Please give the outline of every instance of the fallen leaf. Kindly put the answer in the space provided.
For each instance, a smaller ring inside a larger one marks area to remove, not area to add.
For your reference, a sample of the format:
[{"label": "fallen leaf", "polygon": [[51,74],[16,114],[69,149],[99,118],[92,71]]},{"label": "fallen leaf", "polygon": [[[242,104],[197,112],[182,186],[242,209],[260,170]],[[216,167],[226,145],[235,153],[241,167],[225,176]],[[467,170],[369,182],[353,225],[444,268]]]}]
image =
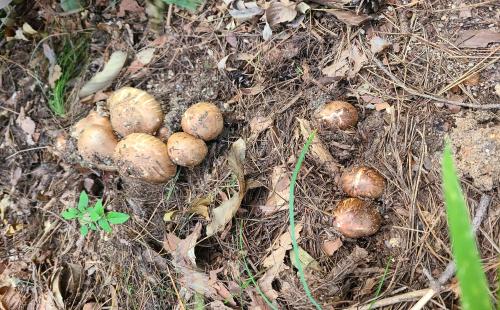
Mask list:
[{"label": "fallen leaf", "polygon": [[10,286],[2,286],[4,287],[0,287],[0,309],[13,310],[19,310],[23,309],[24,299],[22,295],[14,288]]},{"label": "fallen leaf", "polygon": [[500,33],[498,32],[486,29],[480,30],[469,30],[460,32],[459,36],[455,42],[455,45],[458,47],[470,48],[487,47],[491,43],[496,43],[500,42]]},{"label": "fallen leaf", "polygon": [[43,52],[45,56],[48,60],[51,65],[55,65],[57,63],[56,58],[55,52],[53,50],[45,41],[42,45],[43,47]]},{"label": "fallen leaf", "polygon": [[333,15],[342,22],[348,25],[353,26],[358,26],[362,24],[367,21],[372,19],[369,15],[363,14],[359,14],[359,15],[352,11],[347,10],[331,9],[324,9],[325,12]]},{"label": "fallen leaf", "polygon": [[10,205],[11,204],[10,197],[9,195],[4,195],[0,201],[0,219],[2,222],[5,218],[6,211],[7,209]]},{"label": "fallen leaf", "polygon": [[60,66],[56,64],[57,65],[51,66],[50,65],[49,70],[48,81],[50,86],[53,90],[55,88],[55,84],[59,79],[62,75],[62,70]]},{"label": "fallen leaf", "polygon": [[495,91],[496,95],[500,97],[500,83],[497,83],[495,86]]},{"label": "fallen leaf", "polygon": [[460,10],[459,13],[459,17],[464,19],[472,17],[472,13],[471,6],[466,5],[468,4],[461,3],[459,6]]},{"label": "fallen leaf", "polygon": [[91,303],[85,303],[83,306],[82,310],[98,310],[99,308],[98,304],[93,302],[89,302]]},{"label": "fallen leaf", "polygon": [[255,86],[247,88],[241,88],[240,90],[242,94],[251,96],[259,94],[263,92],[265,88],[262,84],[256,84]]},{"label": "fallen leaf", "polygon": [[189,212],[195,214],[199,215],[203,217],[207,220],[210,220],[208,205],[195,205],[197,206],[192,206],[189,210]]},{"label": "fallen leaf", "polygon": [[352,68],[350,71],[348,77],[353,78],[361,69],[368,61],[368,59],[366,55],[360,49],[357,45],[353,44],[351,50],[350,58],[352,62]]},{"label": "fallen leaf", "polygon": [[119,7],[119,11],[117,12],[117,16],[120,17],[124,17],[126,12],[138,13],[142,13],[144,12],[144,8],[139,5],[138,4],[135,0],[122,0]]},{"label": "fallen leaf", "polygon": [[[292,248],[291,239],[290,227],[288,227],[287,231],[279,237],[277,242],[268,249],[269,254],[262,262],[263,267],[267,268],[263,276],[259,279],[258,283],[264,294],[271,300],[276,300],[279,296],[277,291],[272,287],[272,283],[281,271],[285,269],[284,260],[286,252]],[[297,224],[295,228],[295,237],[298,241],[300,237],[300,233],[302,229],[302,224]]]},{"label": "fallen leaf", "polygon": [[[299,256],[299,260],[304,270],[308,270],[307,269],[319,271],[321,270],[319,263],[306,251],[301,247],[298,247]],[[296,260],[295,253],[292,249],[290,250],[289,251],[290,261],[291,261],[294,267],[298,269],[297,261]]]},{"label": "fallen leaf", "polygon": [[60,309],[56,306],[53,295],[49,292],[46,292],[42,294],[39,302],[37,303],[39,304],[37,310],[56,310]]},{"label": "fallen leaf", "polygon": [[276,166],[273,170],[271,177],[271,188],[265,205],[261,207],[262,212],[266,215],[273,214],[282,210],[288,209],[288,205],[290,185],[290,174],[286,166]]},{"label": "fallen leaf", "polygon": [[228,58],[232,55],[230,54],[224,57],[218,62],[217,67],[219,70],[223,70],[226,69],[226,65]]},{"label": "fallen leaf", "polygon": [[10,181],[11,186],[16,186],[22,175],[22,168],[18,167],[17,167],[13,170],[12,171]]},{"label": "fallen leaf", "polygon": [[176,216],[178,213],[178,211],[176,210],[172,211],[170,211],[165,213],[163,219],[166,222],[172,222],[176,220]]},{"label": "fallen leaf", "polygon": [[248,2],[244,3],[243,1],[236,1],[236,7],[232,9],[229,10],[229,14],[235,19],[240,22],[243,22],[251,19],[256,16],[262,15],[265,11],[260,7],[258,6],[256,2]]},{"label": "fallen leaf", "polygon": [[163,247],[170,253],[174,252],[177,248],[181,240],[181,239],[172,233],[168,233],[165,237],[163,243]]},{"label": "fallen leaf", "polygon": [[226,201],[222,202],[220,206],[212,210],[212,221],[207,225],[206,230],[207,236],[210,236],[224,229],[227,223],[229,223],[239,208],[242,200],[246,191],[246,185],[244,177],[243,164],[245,159],[246,145],[245,141],[241,138],[233,143],[229,152],[228,159],[228,163],[229,167],[238,180],[238,192]]},{"label": "fallen leaf", "polygon": [[79,94],[80,98],[82,98],[104,89],[111,85],[112,82],[118,75],[126,61],[127,55],[125,52],[119,51],[115,51],[111,56],[109,60],[104,67],[102,71],[99,72],[86,83],[81,89]]},{"label": "fallen leaf", "polygon": [[17,232],[22,230],[24,227],[25,226],[21,223],[16,223],[18,224],[8,224],[6,230],[6,235],[9,236],[14,236]]},{"label": "fallen leaf", "polygon": [[378,279],[374,278],[370,278],[366,279],[363,285],[359,290],[358,296],[363,296],[371,294],[373,289],[378,282],[379,282]]},{"label": "fallen leaf", "polygon": [[341,238],[337,238],[333,240],[324,240],[322,246],[323,251],[329,256],[332,256],[343,244]]},{"label": "fallen leaf", "polygon": [[273,1],[266,10],[265,14],[266,18],[266,21],[271,27],[280,23],[289,22],[295,18],[297,14],[296,7],[296,3],[288,3]]},{"label": "fallen leaf", "polygon": [[34,145],[35,141],[33,139],[33,135],[35,132],[36,127],[36,123],[29,117],[25,115],[25,111],[23,107],[21,107],[19,115],[17,119],[16,118],[16,123],[24,132],[26,136],[26,141],[28,145]]},{"label": "fallen leaf", "polygon": [[22,28],[18,28],[15,32],[15,33],[14,39],[20,40],[29,41],[25,36],[23,32]]},{"label": "fallen leaf", "polygon": [[24,24],[23,22],[22,28],[23,32],[27,34],[32,35],[39,33],[31,27],[31,25],[26,22]]},{"label": "fallen leaf", "polygon": [[140,70],[150,63],[154,56],[154,54],[156,50],[155,48],[147,48],[137,53],[134,60],[127,69],[126,73],[133,74]]},{"label": "fallen leaf", "polygon": [[266,22],[263,32],[262,31],[263,38],[265,41],[269,41],[271,39],[272,35],[272,30],[269,24]]},{"label": "fallen leaf", "polygon": [[379,111],[391,108],[391,105],[389,103],[385,102],[381,103],[378,103],[374,104],[376,112],[377,111]]},{"label": "fallen leaf", "polygon": [[272,118],[268,117],[260,116],[255,116],[257,117],[252,118],[249,123],[250,129],[250,134],[249,141],[253,141],[258,138],[259,135],[266,130],[271,127],[274,121]]},{"label": "fallen leaf", "polygon": [[238,47],[238,41],[236,36],[234,32],[231,31],[227,33],[225,37],[226,41],[231,47],[236,48]]},{"label": "fallen leaf", "polygon": [[[325,169],[333,175],[337,174],[339,170],[339,165],[333,157],[320,139],[316,135],[313,140],[310,147],[309,151],[309,155],[320,165],[324,165]],[[300,129],[303,139],[307,140],[312,130],[309,121],[304,119],[298,118]]]},{"label": "fallen leaf", "polygon": [[376,36],[370,40],[371,50],[372,53],[375,54],[379,53],[383,51],[387,48],[391,46],[391,43],[386,40],[386,39]]},{"label": "fallen leaf", "polygon": [[470,76],[465,80],[463,82],[464,85],[471,86],[475,86],[479,84],[480,80],[480,76],[479,72]]},{"label": "fallen leaf", "polygon": [[266,303],[262,296],[257,292],[255,288],[248,286],[246,290],[245,288],[246,293],[250,296],[251,302],[249,306],[249,310],[271,310],[270,306]]},{"label": "fallen leaf", "polygon": [[359,97],[366,103],[375,104],[380,104],[385,102],[383,98],[375,96],[368,94],[364,94]]},{"label": "fallen leaf", "polygon": [[345,77],[349,69],[349,61],[350,53],[348,49],[344,49],[341,54],[339,58],[330,65],[326,67],[321,72],[329,77],[333,77],[333,78],[337,77],[341,78]]},{"label": "fallen leaf", "polygon": [[304,2],[299,2],[301,3],[297,4],[296,9],[299,13],[304,14],[305,14],[311,9],[309,5]]},{"label": "fallen leaf", "polygon": [[[206,305],[210,310],[233,310],[233,308],[231,308],[225,305],[224,302],[217,300],[215,301],[213,301]],[[204,306],[203,307],[204,309]]]}]

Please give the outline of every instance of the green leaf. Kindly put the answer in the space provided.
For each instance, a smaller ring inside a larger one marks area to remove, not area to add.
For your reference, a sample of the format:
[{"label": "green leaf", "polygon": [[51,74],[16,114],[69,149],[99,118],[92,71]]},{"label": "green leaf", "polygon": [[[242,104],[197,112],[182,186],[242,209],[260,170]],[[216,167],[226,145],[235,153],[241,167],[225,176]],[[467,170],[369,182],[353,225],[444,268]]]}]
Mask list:
[{"label": "green leaf", "polygon": [[94,204],[94,209],[99,215],[100,216],[102,217],[104,214],[104,208],[102,203],[102,199],[98,199],[95,205]]},{"label": "green leaf", "polygon": [[96,224],[94,223],[90,223],[88,224],[91,230],[97,231],[98,230]]},{"label": "green leaf", "polygon": [[493,308],[490,300],[488,284],[481,263],[480,258],[469,217],[469,212],[460,185],[454,165],[451,148],[448,142],[444,151],[442,163],[443,188],[453,255],[457,270],[457,274],[461,295],[461,302],[463,310],[488,310]]},{"label": "green leaf", "polygon": [[89,231],[89,227],[86,225],[82,225],[80,228],[80,233],[84,236],[86,236],[87,235]]},{"label": "green leaf", "polygon": [[129,215],[124,213],[111,211],[106,214],[106,217],[110,224],[120,224],[124,223],[128,220],[130,216]]},{"label": "green leaf", "polygon": [[94,222],[100,219],[101,217],[101,216],[95,208],[91,207],[92,208],[88,208],[87,211],[92,221]]},{"label": "green leaf", "polygon": [[76,208],[70,208],[66,210],[64,210],[61,214],[61,216],[66,220],[70,220],[78,217],[80,213],[79,212]]},{"label": "green leaf", "polygon": [[79,0],[61,0],[60,3],[61,8],[66,12],[70,12],[79,10],[83,8]]},{"label": "green leaf", "polygon": [[168,4],[173,4],[181,8],[187,9],[191,11],[195,11],[199,5],[204,1],[202,0],[162,0]]},{"label": "green leaf", "polygon": [[80,194],[78,205],[78,210],[82,211],[83,213],[88,206],[89,198],[86,192],[84,191],[83,190]]},{"label": "green leaf", "polygon": [[112,229],[107,219],[103,218],[102,218],[97,221],[97,222],[100,227],[106,232],[111,233],[112,231]]}]

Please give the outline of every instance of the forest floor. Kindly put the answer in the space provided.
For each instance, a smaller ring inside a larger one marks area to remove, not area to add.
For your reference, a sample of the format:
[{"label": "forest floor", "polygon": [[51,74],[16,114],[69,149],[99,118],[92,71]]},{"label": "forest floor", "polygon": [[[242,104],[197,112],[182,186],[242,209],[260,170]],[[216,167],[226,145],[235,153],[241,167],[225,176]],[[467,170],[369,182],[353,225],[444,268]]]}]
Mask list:
[{"label": "forest floor", "polygon": [[[450,142],[472,218],[482,198],[492,198],[476,235],[492,295],[498,288],[500,241],[500,5],[497,1],[449,0],[389,1],[372,11],[374,0],[361,9],[342,0],[290,1],[273,2],[205,1],[194,13],[174,6],[151,5],[139,0],[93,1],[75,12],[62,10],[58,0],[13,1],[1,13],[0,58],[0,309],[314,309],[302,286],[291,254],[288,199],[291,175],[307,138],[302,123],[318,130],[316,144],[322,143],[340,169],[366,164],[380,172],[388,183],[383,195],[372,202],[382,215],[382,226],[374,236],[356,239],[344,238],[332,225],[335,204],[346,197],[328,163],[309,152],[298,175],[295,191],[295,223],[306,279],[313,296],[324,309],[365,309],[375,299],[374,308],[409,309],[426,294],[452,260],[445,209],[441,189],[441,156],[447,138]],[[161,102],[168,132],[180,131],[180,116],[188,106],[200,101],[214,102],[224,113],[224,130],[217,139],[208,143],[208,157],[196,168],[179,168],[179,174],[165,185],[150,185],[123,179],[116,173],[89,166],[73,153],[57,151],[57,138],[70,132],[73,125],[97,105],[103,107],[108,94],[124,85],[144,89]],[[63,219],[60,212],[76,205],[82,189],[88,193],[92,203],[101,197],[107,209],[130,214],[129,222],[114,226],[111,234],[100,231],[81,236],[77,222]],[[318,108],[332,100],[346,100],[357,108],[360,118],[356,128],[341,131],[317,127],[313,115]],[[105,65],[116,50],[126,52],[128,58],[118,76],[96,93],[79,99],[78,92]],[[207,237],[206,226],[214,220],[213,209],[237,194],[244,195],[236,214],[221,231]],[[456,278],[451,278],[422,309],[458,309],[459,302]],[[242,175],[234,176],[227,162],[231,148],[241,137],[246,149]],[[58,85],[63,86],[64,116],[57,116],[49,106]],[[62,84],[60,70],[63,55],[73,55],[74,73]],[[76,42],[84,42],[84,52],[75,56]]]}]

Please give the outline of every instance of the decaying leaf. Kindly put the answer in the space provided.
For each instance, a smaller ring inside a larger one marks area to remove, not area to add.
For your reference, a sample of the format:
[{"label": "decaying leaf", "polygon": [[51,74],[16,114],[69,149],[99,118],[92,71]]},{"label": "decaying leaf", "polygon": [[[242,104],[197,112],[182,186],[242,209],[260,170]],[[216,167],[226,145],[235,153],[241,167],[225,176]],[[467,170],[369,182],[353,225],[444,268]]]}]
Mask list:
[{"label": "decaying leaf", "polygon": [[324,240],[322,246],[323,251],[329,256],[332,256],[343,244],[341,238],[337,238],[333,240]]},{"label": "decaying leaf", "polygon": [[355,12],[347,10],[333,9],[326,9],[324,11],[333,15],[342,22],[348,25],[353,26],[358,26],[371,19],[372,18],[368,15],[364,14],[356,14]]},{"label": "decaying leaf", "polygon": [[267,23],[272,27],[277,24],[292,21],[296,17],[297,13],[296,8],[296,4],[291,2],[285,1],[273,1],[266,10],[265,14]]},{"label": "decaying leaf", "polygon": [[140,70],[150,63],[154,56],[154,54],[156,50],[155,48],[147,48],[137,53],[135,58],[134,60],[127,69],[127,73],[133,74]]},{"label": "decaying leaf", "polygon": [[[301,247],[298,247],[299,255],[299,260],[304,270],[314,270],[318,271],[321,270],[319,263],[306,251]],[[289,250],[289,253],[290,259],[294,267],[297,268],[297,262],[295,257],[295,253],[293,250]]]},{"label": "decaying leaf", "polygon": [[224,229],[227,223],[229,223],[239,208],[242,200],[246,191],[246,183],[244,177],[243,163],[245,159],[246,145],[245,141],[240,138],[231,146],[228,157],[228,164],[233,174],[237,177],[239,189],[231,198],[221,203],[221,205],[212,210],[212,221],[207,225],[206,230],[207,236],[210,236]]},{"label": "decaying leaf", "polygon": [[348,75],[349,78],[353,78],[361,69],[368,61],[368,59],[366,55],[361,50],[357,45],[353,44],[351,50],[351,52],[350,59],[352,63],[352,67]]},{"label": "decaying leaf", "polygon": [[370,41],[371,51],[374,55],[383,51],[391,45],[390,42],[385,39],[378,36],[374,36]]},{"label": "decaying leaf", "polygon": [[368,61],[367,57],[356,44],[352,44],[344,49],[340,55],[340,57],[330,65],[326,67],[322,70],[322,73],[330,77],[342,78],[346,76],[346,73],[349,78],[353,78],[361,69]]},{"label": "decaying leaf", "polygon": [[262,15],[265,11],[260,7],[258,6],[256,2],[250,2],[236,1],[235,6],[234,8],[229,10],[229,14],[236,20],[240,22],[243,22],[252,19],[253,17]]},{"label": "decaying leaf", "polygon": [[[286,252],[292,248],[291,239],[290,226],[287,231],[280,236],[275,244],[268,249],[269,254],[263,261],[262,265],[267,269],[263,276],[257,281],[264,294],[271,300],[276,300],[279,296],[277,291],[272,287],[272,283],[281,271],[287,268],[284,263]],[[295,226],[295,236],[298,242],[300,237],[300,233],[302,229],[302,223]]]},{"label": "decaying leaf", "polygon": [[16,124],[22,129],[26,136],[26,143],[29,145],[34,145],[35,143],[34,138],[33,140],[33,135],[35,132],[36,127],[36,123],[28,116],[25,115],[25,111],[24,108],[21,108],[20,111],[18,118],[16,120]]},{"label": "decaying leaf", "polygon": [[290,174],[286,166],[275,166],[271,176],[271,189],[268,196],[267,200],[264,206],[261,206],[261,210],[265,215],[269,215],[288,208],[289,193],[290,187]]},{"label": "decaying leaf", "polygon": [[144,12],[144,8],[139,5],[136,1],[137,0],[122,0],[120,3],[119,10],[117,13],[118,18],[119,17],[124,17],[126,12],[138,13],[142,13]]},{"label": "decaying leaf", "polygon": [[257,116],[253,118],[249,122],[251,134],[250,133],[249,141],[253,141],[258,138],[259,135],[266,130],[272,125],[274,121],[271,117]]},{"label": "decaying leaf", "polygon": [[[318,164],[323,165],[326,169],[328,171],[334,175],[338,173],[339,169],[339,165],[333,157],[320,139],[316,135],[313,140],[309,150],[309,154]],[[312,130],[309,121],[305,120],[306,119],[297,118],[300,126],[300,130],[304,140],[307,140]]]},{"label": "decaying leaf", "polygon": [[93,77],[84,85],[80,91],[79,96],[82,98],[104,89],[111,85],[112,81],[116,78],[123,67],[125,63],[127,56],[126,52],[120,51],[113,52],[113,53],[101,72],[99,72]]},{"label": "decaying leaf", "polygon": [[24,299],[22,295],[14,288],[10,286],[3,286],[5,287],[0,287],[0,309],[13,310],[19,310],[23,309]]},{"label": "decaying leaf", "polygon": [[269,24],[266,21],[265,27],[264,27],[262,35],[263,35],[263,39],[266,41],[269,41],[271,39],[272,35],[272,30]]},{"label": "decaying leaf", "polygon": [[486,47],[488,46],[488,44],[500,42],[500,32],[495,31],[486,29],[480,30],[469,30],[461,32],[455,43],[457,47],[471,48]]},{"label": "decaying leaf", "polygon": [[37,34],[38,32],[32,28],[32,26],[26,22],[24,24],[23,22],[22,28],[24,33],[31,35]]}]

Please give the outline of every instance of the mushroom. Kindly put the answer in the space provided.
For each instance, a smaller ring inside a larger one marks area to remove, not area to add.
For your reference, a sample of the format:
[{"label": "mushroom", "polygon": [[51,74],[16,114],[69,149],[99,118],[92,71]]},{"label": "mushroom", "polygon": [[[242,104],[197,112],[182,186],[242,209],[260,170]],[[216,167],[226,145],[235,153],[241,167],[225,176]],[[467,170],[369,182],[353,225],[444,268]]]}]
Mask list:
[{"label": "mushroom", "polygon": [[78,139],[82,132],[87,128],[92,125],[99,125],[108,128],[112,131],[111,124],[109,118],[92,109],[86,117],[78,121],[73,127],[71,132],[71,136],[76,139]]},{"label": "mushroom", "polygon": [[340,184],[344,192],[350,196],[355,197],[374,198],[372,199],[378,198],[382,195],[385,188],[385,179],[379,172],[372,168],[364,166],[359,166],[357,167],[353,167],[345,171],[340,178]]},{"label": "mushroom", "polygon": [[113,157],[114,149],[118,142],[111,128],[106,126],[98,125],[95,124],[87,127],[79,136],[77,146],[79,154],[87,161],[96,165],[109,164]]},{"label": "mushroom", "polygon": [[182,117],[181,124],[183,131],[195,137],[208,141],[215,139],[223,130],[223,117],[221,112],[218,107],[211,103],[207,102],[200,102],[188,108]]},{"label": "mushroom", "polygon": [[114,130],[120,135],[124,137],[132,133],[142,133],[153,134],[160,126],[164,117],[160,104],[153,96],[142,90],[131,87],[123,87],[114,92],[108,99],[107,102],[110,113],[111,124]]},{"label": "mushroom", "polygon": [[184,132],[178,132],[171,135],[167,141],[167,145],[168,153],[172,161],[176,164],[181,166],[190,167],[196,166],[202,162],[208,153],[208,149],[204,141]]},{"label": "mushroom", "polygon": [[145,133],[132,133],[119,142],[114,151],[114,157],[119,173],[122,175],[152,183],[161,183],[165,182],[175,175],[176,171],[176,166],[169,158],[167,147],[160,139]]},{"label": "mushroom", "polygon": [[334,225],[340,233],[342,233],[345,237],[356,238],[366,237],[375,234],[380,228],[382,218],[377,209],[368,201],[361,200],[357,198],[349,198],[339,202],[334,212]]},{"label": "mushroom", "polygon": [[356,126],[358,119],[358,113],[355,107],[351,104],[347,102],[343,101],[333,101],[326,104],[317,112],[315,116],[318,121],[324,126],[328,128],[337,128],[343,130]]}]

